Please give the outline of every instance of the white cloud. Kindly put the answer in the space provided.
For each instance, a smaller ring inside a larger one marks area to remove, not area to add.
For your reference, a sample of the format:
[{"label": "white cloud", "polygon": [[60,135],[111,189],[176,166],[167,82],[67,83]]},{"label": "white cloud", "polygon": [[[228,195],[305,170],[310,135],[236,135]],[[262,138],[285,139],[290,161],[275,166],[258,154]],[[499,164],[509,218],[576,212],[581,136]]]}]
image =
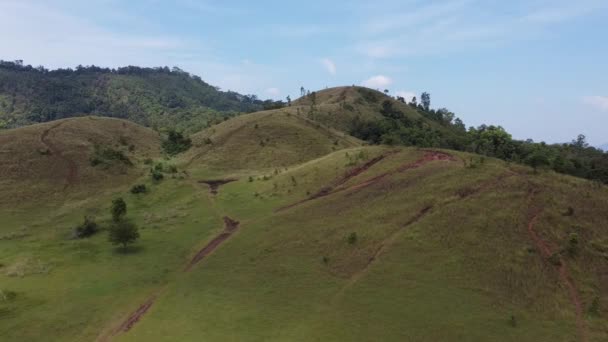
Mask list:
[{"label": "white cloud", "polygon": [[362,26],[360,41],[354,44],[355,50],[369,58],[392,58],[416,55],[432,55],[463,51],[470,51],[475,48],[485,48],[522,40],[534,40],[550,35],[554,27],[578,19],[600,13],[608,7],[608,0],[580,0],[576,2],[565,0],[539,0],[526,2],[513,6],[511,11],[505,12],[497,11],[494,1],[485,2],[472,0],[447,0],[430,4],[422,1],[409,5],[405,11],[403,5],[386,11],[385,6],[382,13],[375,13],[370,10],[369,19]]},{"label": "white cloud", "polygon": [[331,75],[335,75],[337,70],[336,71],[336,66],[334,62],[330,59],[329,58],[325,58],[320,61],[325,68]]},{"label": "white cloud", "polygon": [[401,90],[396,92],[395,95],[399,97],[403,97],[407,102],[410,102],[412,98],[417,96],[415,92]]},{"label": "white cloud", "polygon": [[370,78],[362,82],[362,85],[369,88],[384,88],[389,86],[393,83],[392,79],[386,76],[382,75],[378,75]]},{"label": "white cloud", "polygon": [[608,111],[608,96],[587,96],[583,97],[583,103],[584,103],[602,111]]},{"label": "white cloud", "polygon": [[279,89],[275,87],[272,87],[265,90],[265,91],[269,96],[276,97],[280,95],[280,89]]}]

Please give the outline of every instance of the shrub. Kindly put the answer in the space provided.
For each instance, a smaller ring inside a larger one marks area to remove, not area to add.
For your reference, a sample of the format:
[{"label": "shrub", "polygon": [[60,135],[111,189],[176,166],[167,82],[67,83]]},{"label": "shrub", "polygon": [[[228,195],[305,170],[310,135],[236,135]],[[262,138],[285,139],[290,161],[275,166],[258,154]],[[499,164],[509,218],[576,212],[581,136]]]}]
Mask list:
[{"label": "shrub", "polygon": [[326,266],[329,262],[329,258],[327,256],[323,256],[322,261]]},{"label": "shrub", "polygon": [[570,256],[574,256],[577,254],[579,246],[579,239],[578,234],[574,233],[571,233],[568,240],[568,245],[567,249],[568,253]]},{"label": "shrub", "polygon": [[144,160],[144,164],[147,165],[151,165],[153,164],[153,160],[151,158],[147,158]]},{"label": "shrub", "polygon": [[512,327],[516,327],[517,325],[517,321],[515,316],[513,315],[510,316],[509,325]]},{"label": "shrub", "polygon": [[155,181],[160,181],[164,179],[164,176],[162,172],[157,170],[156,168],[152,168],[150,172],[151,178]]},{"label": "shrub", "polygon": [[128,166],[132,166],[133,164],[129,158],[121,151],[113,149],[109,147],[105,147],[95,146],[94,151],[90,159],[90,163],[92,167],[101,166],[108,167],[118,163]]},{"label": "shrub", "polygon": [[249,182],[253,182],[254,180],[255,179],[251,176],[249,176],[248,180]]},{"label": "shrub", "polygon": [[595,296],[588,310],[591,315],[595,316],[599,316],[600,314],[600,298],[599,296]]},{"label": "shrub", "polygon": [[168,173],[170,173],[174,174],[178,172],[177,167],[174,165],[168,165],[166,169],[167,174]]},{"label": "shrub", "polygon": [[135,242],[139,238],[139,234],[137,226],[133,223],[125,220],[115,222],[111,227],[109,233],[109,240],[112,244],[117,245],[122,245],[123,249],[126,249],[127,245]]},{"label": "shrub", "polygon": [[132,187],[130,191],[132,194],[136,194],[147,193],[147,188],[145,184],[137,184]]},{"label": "shrub", "polygon": [[84,220],[84,221],[81,225],[77,226],[74,230],[74,234],[76,238],[84,238],[89,237],[97,233],[98,231],[98,226],[97,224],[92,217],[86,216],[85,215]]},{"label": "shrub", "polygon": [[350,245],[351,243],[351,245],[356,243],[358,239],[357,233],[356,232],[352,232],[348,237],[347,240]]},{"label": "shrub", "polygon": [[112,218],[114,222],[118,222],[122,220],[122,218],[126,215],[127,211],[127,207],[126,202],[122,199],[124,198],[118,198],[114,200],[113,199],[111,210]]},{"label": "shrub", "polygon": [[572,207],[568,207],[567,211],[562,215],[567,216],[573,216],[574,214],[574,208]]},{"label": "shrub", "polygon": [[162,146],[166,153],[170,155],[176,155],[183,152],[187,151],[191,146],[191,139],[184,137],[182,133],[171,129],[168,133],[167,139],[163,141]]}]

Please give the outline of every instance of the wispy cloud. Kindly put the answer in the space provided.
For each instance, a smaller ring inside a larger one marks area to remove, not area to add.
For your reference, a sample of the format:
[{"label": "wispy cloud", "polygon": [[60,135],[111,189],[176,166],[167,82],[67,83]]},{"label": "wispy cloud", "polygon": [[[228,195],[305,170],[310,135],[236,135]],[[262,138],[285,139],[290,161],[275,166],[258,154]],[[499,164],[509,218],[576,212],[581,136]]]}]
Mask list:
[{"label": "wispy cloud", "polygon": [[552,26],[596,13],[601,9],[608,9],[608,2],[601,0],[581,0],[576,2],[540,0],[519,7],[515,6],[508,13],[501,12],[495,3],[487,4],[471,0],[449,0],[437,3],[420,5],[411,4],[406,11],[380,15],[370,18],[361,33],[361,38],[354,48],[360,53],[370,58],[389,58],[413,55],[436,54],[500,44],[538,37],[547,34]]},{"label": "wispy cloud", "polygon": [[362,85],[369,88],[384,88],[390,86],[393,82],[393,80],[389,77],[382,75],[378,75],[370,78],[362,82]]},{"label": "wispy cloud", "polygon": [[583,103],[584,103],[597,109],[603,111],[607,111],[608,113],[608,96],[586,96],[582,98]]},{"label": "wispy cloud", "polygon": [[337,70],[336,67],[335,63],[330,59],[328,58],[324,58],[320,61],[323,66],[327,71],[329,73],[332,75],[336,75]]}]

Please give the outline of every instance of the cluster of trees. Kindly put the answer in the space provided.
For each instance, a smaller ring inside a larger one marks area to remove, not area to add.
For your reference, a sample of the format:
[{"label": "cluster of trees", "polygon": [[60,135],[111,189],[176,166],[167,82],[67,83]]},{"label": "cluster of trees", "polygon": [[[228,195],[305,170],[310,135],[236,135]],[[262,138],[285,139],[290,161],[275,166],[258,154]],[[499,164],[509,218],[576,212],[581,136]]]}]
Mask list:
[{"label": "cluster of trees", "polygon": [[514,162],[530,165],[536,169],[541,168],[551,169],[558,172],[598,181],[608,184],[608,154],[589,145],[584,135],[580,135],[570,143],[556,144],[537,143],[531,140],[515,140],[502,126],[482,125],[478,127],[471,127],[467,130],[465,124],[450,111],[444,108],[436,110],[431,108],[431,98],[429,93],[422,93],[420,104],[415,97],[408,103],[401,97],[396,99],[415,109],[422,116],[413,120],[393,105],[392,101],[388,99],[382,102],[382,120],[370,121],[355,120],[352,125],[351,134],[361,139],[377,144],[398,144],[412,146],[445,148],[470,152]]},{"label": "cluster of trees", "polygon": [[171,128],[189,132],[193,132],[225,120],[242,112],[251,112],[284,105],[282,101],[262,100],[253,95],[243,95],[229,91],[225,92],[202,81],[200,77],[192,75],[176,67],[143,68],[132,66],[113,69],[94,66],[79,66],[75,68],[49,70],[43,67],[24,65],[22,61],[0,61],[0,122],[5,129],[35,123],[82,115],[94,115],[124,118],[148,126],[158,128]]},{"label": "cluster of trees", "polygon": [[[112,201],[111,212],[112,220],[108,229],[109,234],[108,238],[111,243],[115,245],[122,245],[123,250],[126,250],[127,246],[135,242],[140,236],[137,226],[131,221],[126,218],[127,212],[127,205],[123,198],[117,198]],[[90,237],[96,234],[99,230],[99,226],[92,217],[86,216],[85,215],[84,222],[74,229],[74,233],[75,237],[80,239]]]}]

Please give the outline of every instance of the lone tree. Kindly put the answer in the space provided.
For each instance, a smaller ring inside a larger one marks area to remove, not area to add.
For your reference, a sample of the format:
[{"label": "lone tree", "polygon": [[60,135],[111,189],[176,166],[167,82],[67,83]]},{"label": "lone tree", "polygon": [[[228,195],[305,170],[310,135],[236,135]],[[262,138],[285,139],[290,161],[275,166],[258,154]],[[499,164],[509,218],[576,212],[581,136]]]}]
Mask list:
[{"label": "lone tree", "polygon": [[421,103],[425,111],[429,111],[431,103],[431,100],[430,95],[428,92],[424,92],[421,96]]},{"label": "lone tree", "polygon": [[291,97],[288,95],[286,98],[288,106],[291,106],[291,101],[292,103]]},{"label": "lone tree", "polygon": [[129,244],[134,243],[139,237],[138,229],[135,224],[129,221],[125,220],[121,220],[114,223],[110,229],[109,234],[109,240],[112,244],[117,245],[122,245],[124,251]]},{"label": "lone tree", "polygon": [[127,212],[127,207],[126,202],[122,199],[124,198],[118,198],[112,201],[112,203],[111,214],[112,212],[112,218],[115,223],[120,222]]}]

